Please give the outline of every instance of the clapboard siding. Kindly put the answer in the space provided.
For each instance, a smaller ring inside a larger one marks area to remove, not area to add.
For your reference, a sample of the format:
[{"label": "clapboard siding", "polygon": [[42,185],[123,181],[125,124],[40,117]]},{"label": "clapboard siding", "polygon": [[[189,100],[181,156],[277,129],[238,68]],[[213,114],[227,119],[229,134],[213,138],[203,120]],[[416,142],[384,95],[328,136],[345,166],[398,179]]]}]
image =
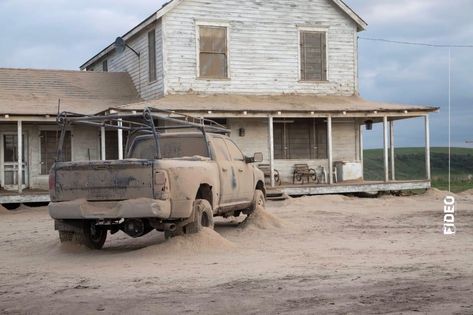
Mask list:
[{"label": "clapboard siding", "polygon": [[[129,48],[120,54],[114,52],[94,64],[92,68],[95,71],[102,71],[102,63],[104,59],[108,59],[108,68],[110,72],[128,72],[132,79],[141,97],[146,100],[155,99],[164,95],[163,47],[162,42],[162,23],[160,19],[158,22],[145,30],[127,42],[128,45],[141,54],[139,59]],[[157,81],[149,82],[149,74],[148,65],[149,61],[148,50],[148,32],[154,29],[156,33],[156,65]]]},{"label": "clapboard siding", "polygon": [[[352,95],[356,93],[356,24],[327,0],[285,1],[245,1],[223,0],[219,1],[197,0],[188,0],[183,2],[164,16],[165,68],[166,93],[186,93],[190,91],[205,93],[248,93],[252,94],[307,93],[334,95]],[[196,22],[225,22],[229,25],[230,39],[229,48],[230,54],[230,80],[201,80],[197,78]],[[299,82],[299,27],[321,27],[328,28],[328,82],[318,83]]]}]

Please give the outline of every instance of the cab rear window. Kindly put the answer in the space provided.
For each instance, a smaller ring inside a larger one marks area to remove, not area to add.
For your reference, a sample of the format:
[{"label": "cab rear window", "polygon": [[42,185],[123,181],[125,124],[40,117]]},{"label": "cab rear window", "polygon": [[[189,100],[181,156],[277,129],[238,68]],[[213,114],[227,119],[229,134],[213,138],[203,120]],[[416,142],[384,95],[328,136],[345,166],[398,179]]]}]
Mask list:
[{"label": "cab rear window", "polygon": [[[161,154],[163,159],[170,159],[190,157],[198,156],[202,157],[209,158],[208,150],[204,136],[190,136],[186,135],[181,137],[177,136],[164,136],[160,137],[160,144]],[[155,141],[153,137],[137,139],[133,146],[129,157],[136,159],[156,159],[156,152]]]}]

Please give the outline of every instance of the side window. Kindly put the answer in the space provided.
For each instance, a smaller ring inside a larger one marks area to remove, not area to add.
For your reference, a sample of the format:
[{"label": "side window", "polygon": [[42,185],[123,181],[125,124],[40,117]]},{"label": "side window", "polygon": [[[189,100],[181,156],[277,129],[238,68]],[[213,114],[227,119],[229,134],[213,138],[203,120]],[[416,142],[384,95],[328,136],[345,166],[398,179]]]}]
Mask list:
[{"label": "side window", "polygon": [[232,141],[226,140],[224,141],[226,142],[230,155],[231,159],[234,161],[244,161],[244,156],[240,150]]},{"label": "side window", "polygon": [[225,161],[230,161],[230,156],[226,145],[224,140],[221,138],[214,138],[212,139],[214,152],[216,160]]}]

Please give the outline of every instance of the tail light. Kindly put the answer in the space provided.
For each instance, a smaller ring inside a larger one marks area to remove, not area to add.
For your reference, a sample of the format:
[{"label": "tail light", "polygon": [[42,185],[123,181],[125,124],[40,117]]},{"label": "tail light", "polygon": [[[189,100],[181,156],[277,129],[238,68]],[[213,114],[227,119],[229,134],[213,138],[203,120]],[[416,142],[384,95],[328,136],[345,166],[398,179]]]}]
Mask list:
[{"label": "tail light", "polygon": [[155,195],[157,199],[167,200],[169,198],[168,189],[168,183],[166,173],[161,171],[162,172],[155,172],[154,185],[154,189]]}]

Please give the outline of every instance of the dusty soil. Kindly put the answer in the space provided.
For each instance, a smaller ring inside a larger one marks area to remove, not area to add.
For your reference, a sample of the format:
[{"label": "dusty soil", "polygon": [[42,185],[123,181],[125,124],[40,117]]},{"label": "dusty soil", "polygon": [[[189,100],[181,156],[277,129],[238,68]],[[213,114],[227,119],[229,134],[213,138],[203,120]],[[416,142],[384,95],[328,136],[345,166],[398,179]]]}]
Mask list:
[{"label": "dusty soil", "polygon": [[268,204],[268,210],[241,224],[243,217],[237,220],[218,220],[216,231],[206,230],[199,235],[176,238],[166,242],[160,233],[153,233],[142,239],[131,239],[120,233],[110,238],[103,251],[92,251],[76,246],[61,246],[45,209],[24,209],[14,212],[0,211],[0,314],[31,313],[135,313],[171,314],[188,312],[205,314],[270,313],[312,314],[319,313],[391,313],[473,314],[473,193],[457,195],[457,215],[458,235],[451,237],[442,235],[443,209],[442,192],[434,190],[423,196],[409,197],[383,197],[376,199],[361,199],[338,196],[309,197]]}]

